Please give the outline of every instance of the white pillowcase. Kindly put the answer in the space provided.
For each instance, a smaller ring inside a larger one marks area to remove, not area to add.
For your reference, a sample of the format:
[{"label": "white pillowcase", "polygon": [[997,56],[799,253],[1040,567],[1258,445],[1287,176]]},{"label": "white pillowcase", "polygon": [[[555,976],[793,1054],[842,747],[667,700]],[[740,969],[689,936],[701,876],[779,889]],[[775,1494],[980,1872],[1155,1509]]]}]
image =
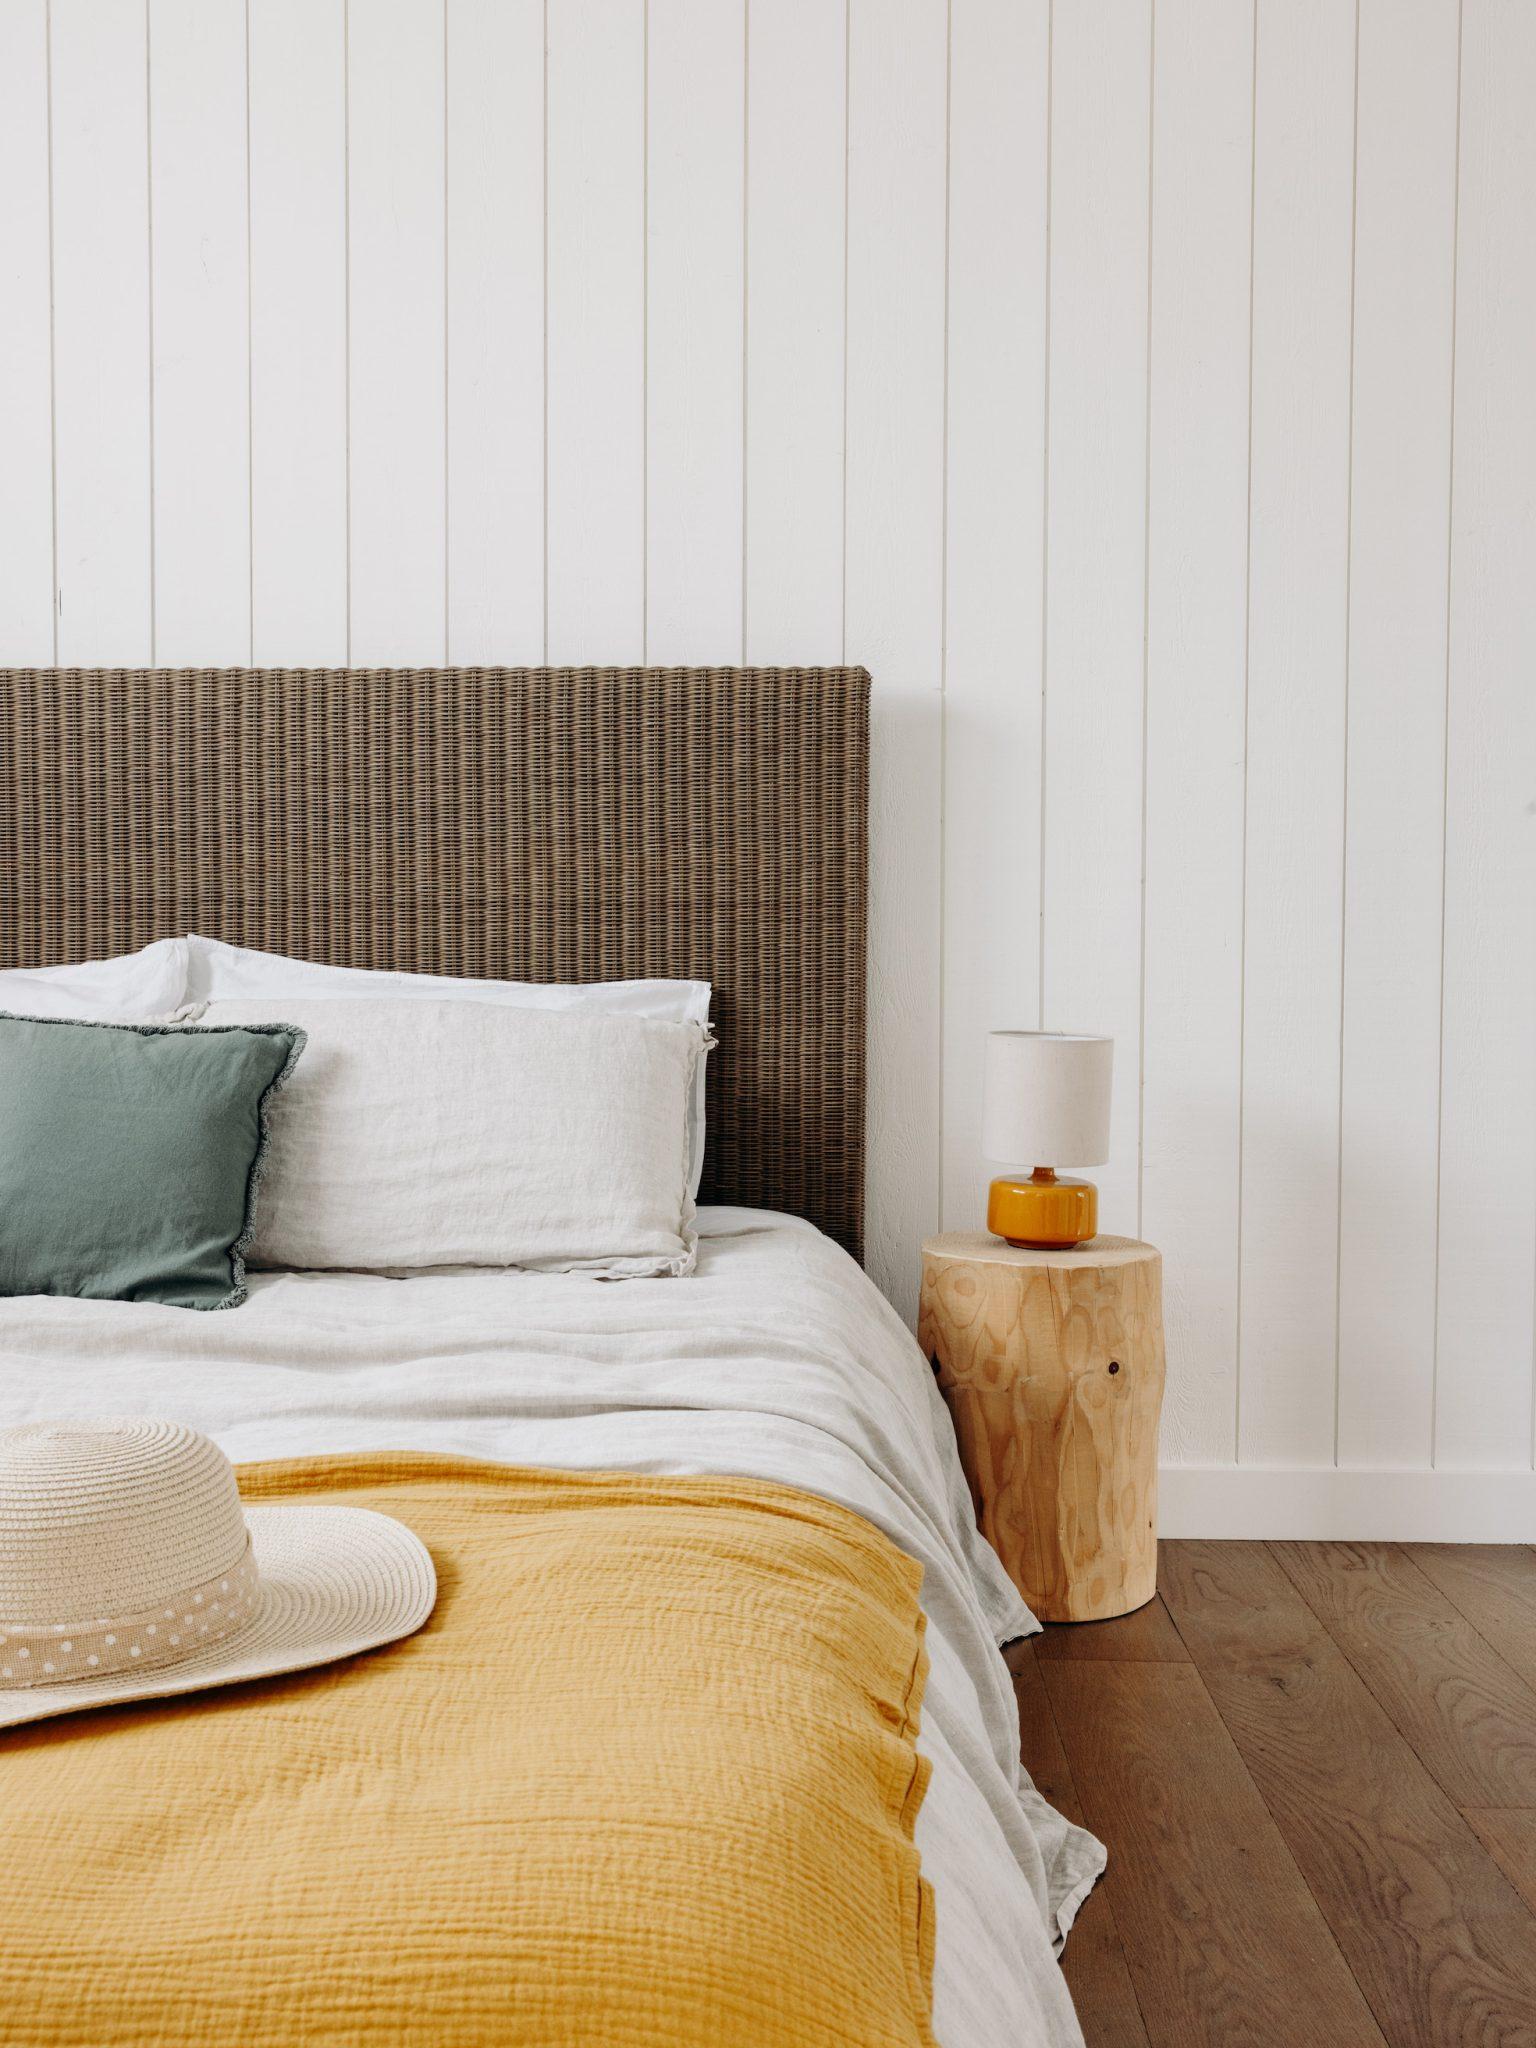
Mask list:
[{"label": "white pillowcase", "polygon": [[[335,967],[232,945],[192,933],[186,941],[189,951],[187,996],[190,1002],[316,998],[357,1000],[470,1001],[558,1011],[638,1016],[708,1026],[712,984],[704,981],[649,979],[583,984],[541,984]],[[697,1198],[703,1167],[705,1132],[705,1061],[699,1058],[690,1110],[690,1194]]]},{"label": "white pillowcase", "polygon": [[693,1270],[696,1246],[687,1136],[689,1101],[708,1037],[702,1024],[466,1001],[380,1000],[211,1001],[202,1020],[209,1026],[284,1021],[306,1030],[307,1049],[270,1112],[270,1137],[248,1262],[252,1266],[385,1270],[457,1265],[509,1266],[623,1277],[681,1275]]},{"label": "white pillowcase", "polygon": [[159,940],[133,954],[101,960],[32,969],[0,971],[0,1009],[33,1017],[138,1022],[168,1019],[186,1002],[189,970],[189,942],[181,937]]}]

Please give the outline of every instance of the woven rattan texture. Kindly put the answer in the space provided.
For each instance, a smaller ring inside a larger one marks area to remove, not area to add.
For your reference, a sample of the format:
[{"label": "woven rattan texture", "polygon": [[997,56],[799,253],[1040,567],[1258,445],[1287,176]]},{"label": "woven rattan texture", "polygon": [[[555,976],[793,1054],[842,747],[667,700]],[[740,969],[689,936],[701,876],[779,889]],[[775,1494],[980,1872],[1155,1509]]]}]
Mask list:
[{"label": "woven rattan texture", "polygon": [[803,1215],[859,1254],[863,1212],[868,678],[861,670],[0,670],[0,965],[22,967],[119,953],[185,930],[337,964],[546,981],[677,975],[712,980],[719,1050],[709,1060],[709,1150],[701,1199],[767,1206]]}]

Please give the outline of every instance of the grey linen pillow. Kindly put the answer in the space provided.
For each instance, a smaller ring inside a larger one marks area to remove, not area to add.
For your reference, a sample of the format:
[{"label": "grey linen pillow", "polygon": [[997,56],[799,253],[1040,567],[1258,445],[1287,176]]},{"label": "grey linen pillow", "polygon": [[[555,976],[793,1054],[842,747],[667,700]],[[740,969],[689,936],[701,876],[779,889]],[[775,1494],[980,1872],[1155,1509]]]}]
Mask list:
[{"label": "grey linen pillow", "polygon": [[0,1295],[40,1294],[155,1303],[194,1309],[233,1308],[246,1298],[243,1255],[254,1230],[256,1195],[267,1142],[267,1106],[294,1067],[306,1040],[302,1029],[279,1023],[211,1030],[0,1015]]}]

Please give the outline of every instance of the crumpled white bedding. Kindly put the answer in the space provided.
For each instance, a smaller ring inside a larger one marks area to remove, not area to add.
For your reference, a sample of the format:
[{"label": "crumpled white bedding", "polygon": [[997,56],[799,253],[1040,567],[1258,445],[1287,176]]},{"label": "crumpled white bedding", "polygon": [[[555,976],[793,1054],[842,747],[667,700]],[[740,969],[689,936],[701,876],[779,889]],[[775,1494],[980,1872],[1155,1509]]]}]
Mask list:
[{"label": "crumpled white bedding", "polygon": [[205,1429],[235,1461],[374,1448],[450,1452],[532,1466],[742,1474],[800,1485],[862,1513],[922,1564],[931,1666],[920,1744],[935,1766],[916,1836],[938,1909],[933,2028],[943,2048],[1067,2048],[1082,2041],[1053,1953],[1105,1861],[1101,1845],[1049,1808],[1019,1769],[1012,1687],[995,1645],[1037,1627],[977,1530],[945,1407],[910,1333],[850,1258],[808,1224],[766,1211],[701,1209],[699,1263],[692,1278],[606,1282],[580,1276],[456,1270],[395,1277],[339,1272],[253,1274],[248,1304],[226,1314],[36,1297],[0,1300],[0,1421],[130,1413],[163,1415]]}]

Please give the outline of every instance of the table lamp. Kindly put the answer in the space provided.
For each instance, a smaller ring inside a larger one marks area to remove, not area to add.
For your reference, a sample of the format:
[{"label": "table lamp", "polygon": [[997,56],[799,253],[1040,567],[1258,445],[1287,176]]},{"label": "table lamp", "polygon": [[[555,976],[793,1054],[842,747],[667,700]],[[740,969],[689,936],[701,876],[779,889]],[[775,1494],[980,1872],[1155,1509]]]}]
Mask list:
[{"label": "table lamp", "polygon": [[1090,1182],[1057,1176],[1057,1164],[1098,1165],[1108,1161],[1113,1039],[1102,1036],[1022,1031],[995,1031],[988,1034],[984,1077],[981,1151],[989,1160],[1032,1166],[1032,1172],[1001,1176],[990,1183],[987,1229],[1014,1246],[1053,1249],[1068,1248],[1092,1238],[1097,1230],[1097,1188]]}]

